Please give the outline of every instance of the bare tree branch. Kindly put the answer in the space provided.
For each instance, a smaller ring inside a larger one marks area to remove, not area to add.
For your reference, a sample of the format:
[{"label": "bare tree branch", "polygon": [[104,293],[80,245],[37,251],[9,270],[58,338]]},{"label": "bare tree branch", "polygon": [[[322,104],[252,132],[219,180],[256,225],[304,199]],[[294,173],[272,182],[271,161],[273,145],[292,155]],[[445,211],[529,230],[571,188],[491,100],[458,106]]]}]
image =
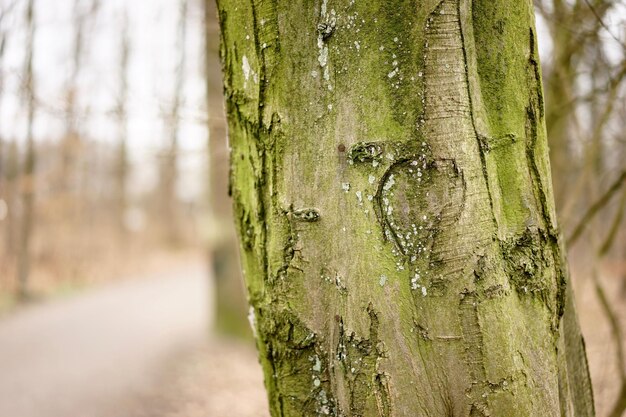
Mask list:
[{"label": "bare tree branch", "polygon": [[611,37],[626,50],[626,44],[620,39],[615,35],[613,33],[610,29],[605,23],[595,8],[589,1],[590,0],[584,0],[584,1],[598,21],[600,25],[604,28]]},{"label": "bare tree branch", "polygon": [[612,198],[626,180],[626,170],[623,170],[617,179],[599,199],[593,204],[589,208],[585,214],[584,214],[572,233],[567,239],[568,246],[574,245],[588,224],[595,216]]}]

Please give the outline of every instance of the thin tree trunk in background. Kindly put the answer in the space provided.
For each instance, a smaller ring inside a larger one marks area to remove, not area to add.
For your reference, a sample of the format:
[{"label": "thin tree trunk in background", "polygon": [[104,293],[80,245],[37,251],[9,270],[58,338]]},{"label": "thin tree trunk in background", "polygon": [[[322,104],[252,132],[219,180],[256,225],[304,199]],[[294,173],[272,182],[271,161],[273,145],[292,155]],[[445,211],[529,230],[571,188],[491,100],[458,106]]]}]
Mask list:
[{"label": "thin tree trunk in background", "polygon": [[209,213],[209,256],[215,284],[215,298],[216,328],[226,333],[249,334],[249,328],[246,317],[247,307],[238,253],[238,245],[233,222],[232,203],[228,197],[229,169],[229,158],[221,67],[219,56],[219,29],[215,0],[205,0],[205,27],[207,94],[208,123],[209,139],[208,143],[209,155],[208,165],[209,169],[208,185]]},{"label": "thin tree trunk in background", "polygon": [[[4,135],[4,130],[0,126],[0,205],[5,206],[0,208],[0,210],[5,209],[4,218],[0,218],[0,226],[4,235],[3,250],[8,257],[5,267],[9,264],[13,265],[13,256],[16,252],[15,235],[15,225],[13,220],[14,214],[15,190],[15,178],[19,169],[17,160],[17,151],[15,142],[6,142]],[[15,1],[0,6],[0,104],[5,94],[5,69],[4,60],[7,44],[9,32],[5,27],[5,19],[9,13],[16,5]]]},{"label": "thin tree trunk in background", "polygon": [[218,0],[232,167],[232,190],[247,287],[256,325],[260,355],[273,416],[353,415],[364,416],[594,416],[593,401],[585,354],[556,223],[545,129],[543,96],[532,5],[528,0],[447,0],[368,2],[321,0]]},{"label": "thin tree trunk in background", "polygon": [[[0,212],[5,211],[3,214],[0,214],[0,222],[4,221],[3,229],[5,233],[10,226],[7,224],[9,205],[7,190],[8,186],[8,179],[6,166],[9,162],[6,155],[7,151],[7,146],[3,135],[3,131],[0,127],[0,206]],[[8,35],[8,31],[4,26],[4,19],[14,6],[14,2],[0,7],[0,105],[5,92],[4,88],[5,84],[5,74],[4,59],[7,43]],[[0,112],[1,115],[1,107]]]},{"label": "thin tree trunk in background", "polygon": [[117,155],[115,161],[115,179],[116,188],[115,193],[116,215],[116,220],[119,230],[123,235],[126,232],[125,215],[127,208],[127,193],[128,163],[127,136],[128,136],[127,115],[128,87],[128,68],[130,52],[130,44],[128,14],[124,14],[120,46],[119,79],[119,92],[116,113],[118,128],[118,146]]},{"label": "thin tree trunk in background", "polygon": [[74,0],[73,9],[73,24],[74,28],[72,52],[72,65],[70,75],[67,82],[67,94],[65,114],[66,131],[61,144],[61,158],[60,187],[63,192],[67,192],[72,191],[75,187],[75,176],[77,173],[77,159],[80,149],[80,134],[78,130],[77,104],[78,88],[78,79],[82,64],[84,41],[84,34],[87,15],[82,6],[86,0]]},{"label": "thin tree trunk in background", "polygon": [[17,252],[18,240],[17,226],[16,203],[18,191],[17,183],[19,179],[19,154],[17,145],[15,141],[6,143],[6,163],[4,172],[5,182],[4,194],[7,205],[7,216],[5,220],[6,228],[5,239],[4,243],[6,248],[7,253],[12,261]]},{"label": "thin tree trunk in background", "polygon": [[[2,98],[4,94],[4,55],[6,47],[7,33],[2,27],[3,19],[6,13],[4,9],[0,9],[0,105],[2,102]],[[5,183],[6,180],[5,175],[5,148],[3,134],[3,132],[0,128],[0,204],[4,203],[6,208]],[[5,220],[0,217],[0,221]],[[1,106],[0,108],[0,115],[1,113]]]},{"label": "thin tree trunk in background", "polygon": [[[609,0],[586,1],[536,0],[550,31],[553,45],[551,65],[546,78],[546,121],[551,155],[552,171],[555,175],[555,198],[564,227],[569,225],[570,216],[577,203],[584,200],[581,196],[597,187],[598,175],[594,174],[606,140],[606,130],[602,129],[610,116],[615,98],[613,94],[618,92],[622,76],[611,79],[611,66],[604,62],[606,52],[603,47],[604,39],[601,35],[604,25],[603,20],[618,4]],[[591,89],[589,96],[585,97],[582,92],[588,87],[580,87],[598,80],[600,89]],[[591,120],[580,120],[578,113],[587,115]],[[583,127],[586,123],[592,128],[587,133]],[[594,108],[606,110],[597,113]],[[582,158],[578,156],[582,147]],[[594,74],[586,75],[590,70]],[[604,100],[604,106],[599,104]]]},{"label": "thin tree trunk in background", "polygon": [[576,108],[575,91],[576,71],[579,55],[576,48],[572,48],[575,36],[571,29],[573,25],[572,19],[575,15],[570,12],[570,7],[561,0],[553,0],[553,18],[560,21],[550,26],[552,38],[558,47],[554,48],[554,56],[549,77],[546,84],[546,124],[550,147],[550,159],[552,164],[553,172],[561,174],[555,177],[555,196],[557,207],[564,207],[567,199],[568,182],[576,171],[573,161],[573,145],[572,134],[575,130],[574,122],[576,118],[575,112]]},{"label": "thin tree trunk in background", "polygon": [[179,12],[178,35],[177,41],[178,59],[176,68],[174,94],[171,108],[167,120],[169,139],[168,148],[164,155],[161,173],[161,199],[160,203],[162,216],[165,226],[166,239],[168,243],[174,245],[178,244],[181,237],[179,228],[178,215],[178,206],[176,192],[176,187],[178,179],[178,167],[180,111],[184,92],[183,91],[185,75],[186,55],[187,20],[187,0],[180,0]]},{"label": "thin tree trunk in background", "polygon": [[35,106],[33,64],[35,28],[34,13],[34,0],[29,0],[27,5],[26,20],[28,33],[26,45],[26,60],[24,74],[24,93],[27,110],[27,122],[26,151],[24,165],[22,170],[20,187],[21,191],[21,221],[17,271],[18,283],[18,298],[25,299],[29,294],[29,280],[31,261],[30,248],[34,222],[35,163],[36,159],[33,132],[35,113]]}]

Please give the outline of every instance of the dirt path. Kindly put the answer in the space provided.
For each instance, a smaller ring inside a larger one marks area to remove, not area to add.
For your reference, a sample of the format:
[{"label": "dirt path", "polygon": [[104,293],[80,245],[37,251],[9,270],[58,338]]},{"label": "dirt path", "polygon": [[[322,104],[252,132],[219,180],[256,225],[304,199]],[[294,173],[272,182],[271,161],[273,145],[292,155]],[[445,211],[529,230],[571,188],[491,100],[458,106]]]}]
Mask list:
[{"label": "dirt path", "polygon": [[119,283],[93,290],[71,298],[25,308],[0,322],[0,416],[21,417],[123,417],[129,414],[122,408],[133,398],[147,398],[155,387],[155,381],[161,379],[165,363],[176,363],[178,357],[188,361],[189,353],[205,345],[210,320],[208,276],[203,263],[199,260],[158,275]]}]

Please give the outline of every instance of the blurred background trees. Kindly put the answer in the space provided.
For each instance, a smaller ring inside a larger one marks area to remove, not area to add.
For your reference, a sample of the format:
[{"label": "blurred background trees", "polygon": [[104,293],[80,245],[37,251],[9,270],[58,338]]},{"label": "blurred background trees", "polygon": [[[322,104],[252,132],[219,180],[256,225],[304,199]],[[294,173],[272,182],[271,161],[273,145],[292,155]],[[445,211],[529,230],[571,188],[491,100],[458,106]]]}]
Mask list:
[{"label": "blurred background trees", "polygon": [[561,229],[566,238],[578,301],[581,306],[581,320],[586,338],[599,415],[621,416],[626,409],[626,372],[624,368],[623,327],[626,312],[624,300],[626,293],[626,228],[622,222],[626,203],[626,137],[623,126],[626,115],[626,2],[613,0],[535,0],[539,26],[543,28],[539,42],[541,46],[547,123],[554,186]]},{"label": "blurred background trees", "polygon": [[207,246],[206,216],[207,210],[208,156],[204,61],[204,3],[200,1],[164,0],[150,3],[150,7],[125,1],[69,0],[51,3],[38,0],[1,0],[0,5],[0,310],[20,298],[37,298],[108,279],[121,269],[162,256],[168,249],[191,250]]},{"label": "blurred background trees", "polygon": [[[219,62],[219,33],[213,0],[159,0],[129,2],[122,0],[0,0],[0,312],[21,298],[47,296],[109,279],[120,271],[165,258],[170,251],[203,250],[212,264],[218,296],[216,304],[225,329],[241,328],[246,313],[228,197],[228,155]],[[620,343],[626,314],[626,224],[623,220],[626,203],[626,134],[623,126],[626,116],[626,0],[535,0],[537,14],[554,185],[561,228],[567,240],[582,325],[587,339],[599,415],[620,415],[626,402],[626,380]]]}]

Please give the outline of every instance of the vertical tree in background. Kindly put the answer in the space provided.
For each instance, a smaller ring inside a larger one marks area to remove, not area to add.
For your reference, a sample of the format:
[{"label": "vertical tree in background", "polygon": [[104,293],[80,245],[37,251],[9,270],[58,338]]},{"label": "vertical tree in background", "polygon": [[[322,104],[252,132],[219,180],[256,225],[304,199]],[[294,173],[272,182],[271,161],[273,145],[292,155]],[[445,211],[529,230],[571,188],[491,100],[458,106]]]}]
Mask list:
[{"label": "vertical tree in background", "polygon": [[160,175],[160,188],[161,196],[160,205],[161,213],[165,228],[166,240],[171,244],[177,244],[180,239],[177,204],[176,187],[178,179],[179,128],[180,124],[180,112],[183,101],[183,91],[185,76],[187,28],[187,13],[188,5],[187,0],[180,0],[179,10],[178,33],[176,47],[178,54],[178,59],[175,71],[175,83],[172,104],[166,121],[169,140],[168,146],[164,154]]},{"label": "vertical tree in background", "polygon": [[545,113],[531,0],[446,0],[367,2],[347,0],[219,0],[224,77],[231,144],[232,189],[248,290],[273,416],[345,415],[372,416],[591,416],[595,414],[583,343],[578,326],[554,210],[545,126]]},{"label": "vertical tree in background", "polygon": [[[607,0],[587,1],[537,0],[537,6],[549,29],[553,46],[546,78],[546,121],[551,153],[552,171],[559,174],[555,179],[555,194],[561,217],[567,221],[577,203],[584,200],[583,195],[596,194],[602,174],[599,166],[610,167],[613,163],[599,163],[608,152],[607,129],[620,98],[620,90],[626,75],[626,62],[613,68],[606,56],[612,42],[612,32],[603,22],[618,6],[618,2]],[[585,114],[587,120],[581,119],[580,114]]]},{"label": "vertical tree in background", "polygon": [[[0,105],[1,105],[4,92],[4,54],[6,49],[7,37],[7,32],[3,25],[7,10],[5,5],[5,7],[0,6]],[[4,192],[5,185],[5,151],[5,145],[2,131],[0,131],[0,204],[4,204],[6,208],[5,191]],[[2,210],[1,206],[0,210]]]},{"label": "vertical tree in background", "polygon": [[33,71],[35,28],[34,8],[35,0],[28,0],[26,8],[26,23],[27,33],[23,86],[23,94],[27,115],[25,160],[22,168],[20,188],[21,198],[20,240],[17,258],[18,297],[23,299],[28,296],[29,277],[31,260],[30,248],[34,222],[35,165],[36,161],[36,155],[33,131],[36,107],[35,98],[35,83]]},{"label": "vertical tree in background", "polygon": [[118,145],[117,154],[114,162],[115,166],[115,192],[116,218],[119,230],[124,234],[126,230],[125,221],[125,215],[127,207],[127,184],[129,163],[128,160],[128,149],[127,138],[128,134],[127,117],[128,85],[128,69],[130,53],[129,20],[126,10],[123,17],[120,43],[119,80],[119,88],[115,113],[118,129]]},{"label": "vertical tree in background", "polygon": [[[15,142],[8,143],[4,137],[4,132],[0,129],[0,205],[3,205],[6,211],[4,219],[0,219],[3,223],[2,228],[5,237],[3,242],[4,248],[7,254],[12,255],[15,253],[15,224],[14,220],[15,180],[18,171],[17,150]],[[0,105],[5,93],[5,75],[4,60],[9,30],[5,26],[5,18],[15,5],[15,2],[0,7]]]},{"label": "vertical tree in background", "polygon": [[209,215],[210,219],[209,254],[215,286],[216,317],[215,321],[217,329],[229,333],[242,333],[250,331],[245,317],[247,308],[241,277],[241,271],[237,254],[237,240],[233,227],[232,203],[228,197],[229,169],[229,154],[226,130],[226,116],[224,111],[221,66],[219,56],[219,30],[215,0],[205,0],[205,37],[206,53],[205,70],[207,81],[207,102],[209,139],[208,143],[209,155],[208,161],[209,171],[207,197],[210,203]]},{"label": "vertical tree in background", "polygon": [[67,94],[65,114],[66,131],[61,145],[62,161],[60,183],[61,189],[65,192],[72,190],[76,185],[75,177],[80,169],[80,160],[81,135],[79,129],[79,118],[77,104],[79,78],[83,64],[86,34],[88,20],[94,16],[99,6],[99,0],[74,0],[73,9],[73,34],[72,57],[69,77],[67,81]]},{"label": "vertical tree in background", "polygon": [[[10,242],[9,238],[12,234],[12,224],[9,217],[12,215],[13,189],[13,184],[10,184],[10,177],[13,175],[12,168],[16,163],[10,159],[10,153],[11,149],[14,145],[7,142],[4,136],[5,132],[0,128],[0,215],[1,229],[7,238],[4,243],[8,251]],[[6,75],[5,62],[5,56],[9,35],[9,31],[6,25],[6,19],[9,13],[15,6],[16,2],[10,2],[0,6],[0,106],[5,95],[5,79]]]},{"label": "vertical tree in background", "polygon": [[[551,35],[550,60],[546,69],[546,120],[551,148],[552,167],[555,178],[555,191],[561,226],[566,231],[568,249],[580,244],[580,254],[575,256],[580,286],[593,285],[612,333],[613,343],[604,345],[615,345],[615,373],[606,373],[606,365],[612,359],[603,354],[595,367],[605,379],[611,380],[612,384],[598,384],[598,412],[613,416],[620,416],[626,407],[626,370],[624,366],[622,335],[616,313],[621,297],[613,291],[604,292],[605,278],[611,274],[605,267],[612,261],[620,258],[618,254],[626,248],[619,237],[625,231],[621,225],[626,203],[626,193],[618,203],[616,196],[626,192],[626,177],[624,161],[626,137],[621,127],[623,118],[626,71],[626,46],[624,32],[619,30],[625,16],[619,14],[620,2],[605,0],[577,0],[573,1],[551,0],[538,0],[536,5]],[[593,328],[603,328],[603,323],[594,321]]]}]

